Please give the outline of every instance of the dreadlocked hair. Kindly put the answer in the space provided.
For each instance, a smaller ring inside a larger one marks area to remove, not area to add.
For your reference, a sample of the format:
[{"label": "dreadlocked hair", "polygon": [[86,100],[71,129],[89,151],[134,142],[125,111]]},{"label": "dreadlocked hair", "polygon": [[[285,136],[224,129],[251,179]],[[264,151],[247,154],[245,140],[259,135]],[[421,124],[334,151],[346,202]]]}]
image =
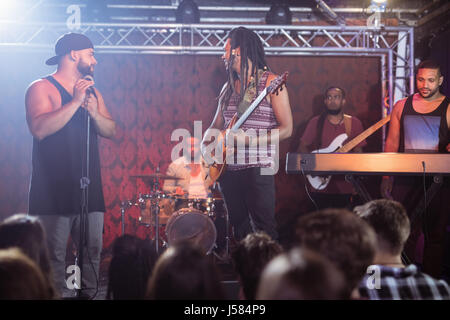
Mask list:
[{"label": "dreadlocked hair", "polygon": [[[231,39],[230,44],[232,50],[240,48],[241,61],[240,72],[241,77],[240,82],[240,102],[244,97],[245,92],[248,86],[248,68],[249,70],[248,58],[252,63],[251,75],[254,75],[256,85],[258,82],[258,74],[257,70],[260,69],[269,70],[265,58],[264,48],[258,35],[254,32],[244,27],[239,27],[231,30],[227,39]],[[225,88],[220,94],[218,99],[219,99],[222,110],[228,103],[231,96],[235,91],[234,82],[239,79],[239,74],[230,67],[234,64],[235,55],[231,54],[230,57],[228,72],[228,79]]]}]

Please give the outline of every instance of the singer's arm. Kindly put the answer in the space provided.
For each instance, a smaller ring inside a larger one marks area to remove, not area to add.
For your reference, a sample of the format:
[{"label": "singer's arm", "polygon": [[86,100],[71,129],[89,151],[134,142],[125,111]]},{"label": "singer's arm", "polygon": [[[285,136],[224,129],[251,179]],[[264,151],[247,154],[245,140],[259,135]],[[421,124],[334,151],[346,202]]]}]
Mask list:
[{"label": "singer's arm", "polygon": [[85,90],[91,85],[87,82],[80,82],[74,91],[74,98],[69,102],[61,107],[61,99],[57,89],[46,80],[42,79],[31,84],[26,93],[25,101],[26,109],[26,117],[29,129],[31,133],[36,139],[41,140],[63,128],[67,124],[78,109],[83,101],[85,96]]},{"label": "singer's arm", "polygon": [[111,138],[115,135],[116,131],[116,125],[109,112],[106,107],[103,97],[99,91],[95,88],[92,89],[95,90],[95,97],[92,93],[89,97],[89,102],[87,108],[91,116],[95,123],[98,133],[103,137],[107,138]]}]

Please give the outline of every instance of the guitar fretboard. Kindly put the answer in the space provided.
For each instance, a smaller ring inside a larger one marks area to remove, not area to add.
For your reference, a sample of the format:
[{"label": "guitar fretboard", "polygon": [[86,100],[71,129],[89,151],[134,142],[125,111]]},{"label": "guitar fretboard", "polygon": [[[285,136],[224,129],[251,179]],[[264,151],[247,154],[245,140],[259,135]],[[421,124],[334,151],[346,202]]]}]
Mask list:
[{"label": "guitar fretboard", "polygon": [[374,124],[359,135],[353,139],[337,150],[336,149],[336,153],[346,153],[353,149],[356,146],[365,139],[380,128],[385,124],[390,121],[390,119],[391,115],[386,116],[386,117]]}]

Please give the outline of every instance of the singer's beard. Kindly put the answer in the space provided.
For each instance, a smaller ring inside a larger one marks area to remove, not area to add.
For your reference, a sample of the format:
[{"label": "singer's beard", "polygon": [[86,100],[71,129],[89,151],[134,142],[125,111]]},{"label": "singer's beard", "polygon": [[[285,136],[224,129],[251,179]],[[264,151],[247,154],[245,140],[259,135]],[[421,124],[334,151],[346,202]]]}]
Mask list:
[{"label": "singer's beard", "polygon": [[331,115],[335,115],[339,114],[342,110],[342,108],[336,109],[332,110],[334,109],[328,109],[327,107],[327,113]]},{"label": "singer's beard", "polygon": [[82,62],[84,61],[80,61],[77,66],[78,71],[79,71],[82,76],[83,77],[87,75],[93,76],[94,70],[93,66],[85,63]]}]

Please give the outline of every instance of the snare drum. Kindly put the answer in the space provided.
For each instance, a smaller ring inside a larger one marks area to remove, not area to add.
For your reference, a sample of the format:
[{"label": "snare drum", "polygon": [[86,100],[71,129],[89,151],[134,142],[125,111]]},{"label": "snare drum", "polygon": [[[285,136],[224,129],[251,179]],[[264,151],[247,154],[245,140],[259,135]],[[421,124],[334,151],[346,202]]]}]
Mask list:
[{"label": "snare drum", "polygon": [[149,226],[155,226],[155,215],[157,207],[158,203],[160,208],[158,219],[161,226],[167,224],[170,217],[175,210],[175,199],[169,197],[163,196],[157,198],[153,196],[149,195],[144,195],[139,198],[138,202],[140,209],[139,223]]},{"label": "snare drum", "polygon": [[197,209],[193,208],[183,208],[173,213],[168,222],[166,228],[166,234],[169,246],[181,241],[190,241],[203,249],[206,254],[211,253],[215,246],[217,236],[217,232],[214,223],[208,216],[208,215]]}]

